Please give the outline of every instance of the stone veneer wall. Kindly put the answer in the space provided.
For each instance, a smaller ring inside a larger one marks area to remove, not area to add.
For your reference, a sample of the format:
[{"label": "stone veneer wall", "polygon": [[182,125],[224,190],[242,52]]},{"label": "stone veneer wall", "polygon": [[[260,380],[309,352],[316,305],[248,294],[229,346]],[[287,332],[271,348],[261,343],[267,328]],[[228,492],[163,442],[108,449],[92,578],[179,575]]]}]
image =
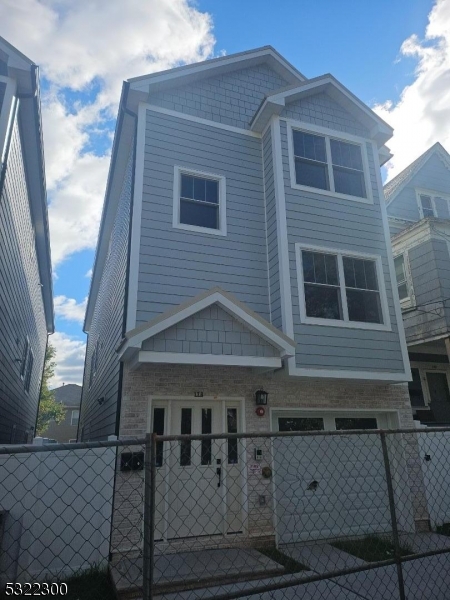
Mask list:
[{"label": "stone veneer wall", "polygon": [[[397,409],[400,428],[414,428],[407,384],[396,385],[339,381],[287,379],[277,374],[259,374],[250,368],[236,367],[218,367],[198,365],[145,365],[134,371],[124,370],[120,438],[144,437],[147,431],[148,406],[151,397],[177,396],[194,398],[194,392],[202,391],[205,396],[245,398],[245,420],[247,433],[270,432],[269,409],[263,418],[255,415],[254,392],[262,386],[269,394],[269,408],[284,407],[318,409],[368,409],[379,411],[386,409]],[[142,485],[143,471],[117,474],[116,493],[112,548],[121,551],[137,549],[140,545],[143,489]],[[258,478],[248,476],[248,496],[249,508],[248,521],[249,535],[257,543],[262,537],[273,536],[273,510],[271,498],[265,507],[259,507],[258,494],[267,494],[268,486]],[[415,435],[405,443],[414,517],[417,527],[427,522],[428,517]],[[247,449],[249,458],[254,445],[249,444]]]}]

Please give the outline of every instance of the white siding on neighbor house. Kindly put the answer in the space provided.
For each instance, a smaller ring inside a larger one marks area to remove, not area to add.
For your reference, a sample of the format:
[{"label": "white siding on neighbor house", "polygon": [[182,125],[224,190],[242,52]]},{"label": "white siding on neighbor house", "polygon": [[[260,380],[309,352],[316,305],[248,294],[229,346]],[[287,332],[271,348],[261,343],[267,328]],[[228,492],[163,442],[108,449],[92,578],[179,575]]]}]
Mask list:
[{"label": "white siding on neighbor house", "polygon": [[248,129],[251,120],[265,95],[275,90],[285,87],[288,83],[269,67],[264,64],[256,67],[240,69],[224,75],[213,77],[167,91],[156,93],[149,95],[149,103],[164,108],[229,125]]},{"label": "white siding on neighbor house", "polygon": [[[320,194],[320,192],[291,189],[288,149],[288,130],[285,122],[280,120],[283,163],[292,301],[295,339],[297,343],[296,363],[298,367],[372,371],[404,372],[404,368],[391,285],[386,242],[381,213],[376,173],[375,169],[380,168],[374,163],[371,143],[366,144],[369,163],[370,181],[374,203],[370,204]],[[392,331],[381,331],[322,325],[302,324],[300,320],[299,297],[295,248],[296,243],[340,250],[381,256],[385,282],[389,314]],[[315,123],[324,126],[329,126],[328,106],[323,123]]]},{"label": "white siding on neighbor house", "polygon": [[[450,193],[450,171],[436,154],[433,154],[417,173],[389,204],[387,210],[389,216],[402,218],[417,221],[421,218],[418,205],[416,193],[416,189],[427,190],[449,195]],[[449,218],[448,204],[443,202],[438,202],[436,207],[437,209],[437,216],[441,218]]]},{"label": "white siding on neighbor house", "polygon": [[[140,257],[136,325],[143,323],[205,290],[218,286],[231,293],[264,318],[269,319],[269,314],[265,218],[261,150],[261,143],[258,138],[147,110]],[[226,177],[227,236],[221,236],[173,228],[173,191],[175,166]]]}]

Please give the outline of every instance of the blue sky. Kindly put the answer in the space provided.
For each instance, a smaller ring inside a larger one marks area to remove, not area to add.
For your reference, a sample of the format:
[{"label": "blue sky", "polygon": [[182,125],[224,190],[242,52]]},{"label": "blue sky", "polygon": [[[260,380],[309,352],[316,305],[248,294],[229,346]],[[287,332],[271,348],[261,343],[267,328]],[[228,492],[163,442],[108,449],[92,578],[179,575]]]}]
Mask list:
[{"label": "blue sky", "polygon": [[379,0],[375,2],[356,0],[317,0],[313,3],[300,0],[261,0],[257,2],[236,0],[128,0],[126,12],[120,0],[98,0],[92,4],[73,0],[8,0],[0,4],[0,34],[40,65],[46,166],[52,253],[55,274],[54,286],[57,333],[50,339],[57,349],[58,368],[53,384],[81,383],[85,342],[82,325],[109,163],[109,157],[122,81],[127,78],[191,62],[271,44],[308,78],[330,72],[354,93],[375,110],[396,129],[389,145],[395,155],[388,167],[388,177],[393,176],[439,139],[450,150],[450,90],[442,90],[443,77],[450,71],[450,0]]}]

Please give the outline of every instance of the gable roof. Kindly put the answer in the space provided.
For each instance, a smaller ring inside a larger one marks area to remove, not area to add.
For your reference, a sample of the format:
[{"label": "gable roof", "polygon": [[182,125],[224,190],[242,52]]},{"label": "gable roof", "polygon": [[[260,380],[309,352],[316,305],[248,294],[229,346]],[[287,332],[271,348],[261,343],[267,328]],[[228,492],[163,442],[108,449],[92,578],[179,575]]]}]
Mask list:
[{"label": "gable roof", "polygon": [[384,191],[386,202],[389,205],[392,201],[420,170],[431,157],[435,155],[439,157],[447,168],[450,170],[450,155],[440,143],[438,141],[384,186]]},{"label": "gable roof", "polygon": [[325,75],[304,81],[299,84],[280,90],[265,97],[251,122],[251,129],[258,132],[262,132],[273,114],[279,114],[288,103],[322,92],[326,93],[347,110],[353,114],[363,125],[369,129],[371,137],[381,146],[392,137],[393,129],[372,110],[330,74]]},{"label": "gable roof", "polygon": [[126,358],[141,348],[144,341],[214,304],[218,304],[229,314],[255,332],[268,342],[279,349],[281,358],[293,356],[295,352],[296,342],[283,333],[232,295],[217,286],[200,294],[169,310],[148,322],[126,333],[121,345],[117,350],[121,358]]},{"label": "gable roof", "polygon": [[67,384],[51,390],[54,396],[56,401],[61,403],[67,406],[73,406],[75,407],[80,405],[81,401],[82,386],[75,384]]},{"label": "gable roof", "polygon": [[267,64],[288,82],[296,84],[306,80],[305,76],[301,73],[271,46],[267,45],[259,48],[230,55],[207,60],[155,73],[132,78],[128,80],[133,90],[149,92],[150,87],[152,92],[166,89],[170,87],[183,85],[186,80],[190,83],[210,76],[212,71],[218,75],[241,69],[248,68],[262,64]]}]

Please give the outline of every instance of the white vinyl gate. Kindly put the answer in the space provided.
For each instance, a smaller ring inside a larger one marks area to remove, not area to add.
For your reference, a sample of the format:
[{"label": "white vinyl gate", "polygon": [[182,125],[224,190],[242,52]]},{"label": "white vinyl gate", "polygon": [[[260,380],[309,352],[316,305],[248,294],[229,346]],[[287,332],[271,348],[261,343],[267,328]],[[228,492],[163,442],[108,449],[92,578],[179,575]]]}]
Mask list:
[{"label": "white vinyl gate", "polygon": [[432,528],[450,522],[450,432],[438,432],[434,433],[418,433],[419,448],[419,452],[424,480],[424,485],[427,501],[428,511]]},{"label": "white vinyl gate", "polygon": [[[390,516],[384,466],[380,438],[373,435],[351,435],[343,436],[274,437],[274,462],[277,542],[281,544],[303,541],[390,531]],[[277,415],[277,428],[281,431],[294,431],[316,429],[376,428],[385,426],[384,416],[368,417],[362,414],[355,417],[345,417],[332,415],[299,417],[295,415]]]}]

